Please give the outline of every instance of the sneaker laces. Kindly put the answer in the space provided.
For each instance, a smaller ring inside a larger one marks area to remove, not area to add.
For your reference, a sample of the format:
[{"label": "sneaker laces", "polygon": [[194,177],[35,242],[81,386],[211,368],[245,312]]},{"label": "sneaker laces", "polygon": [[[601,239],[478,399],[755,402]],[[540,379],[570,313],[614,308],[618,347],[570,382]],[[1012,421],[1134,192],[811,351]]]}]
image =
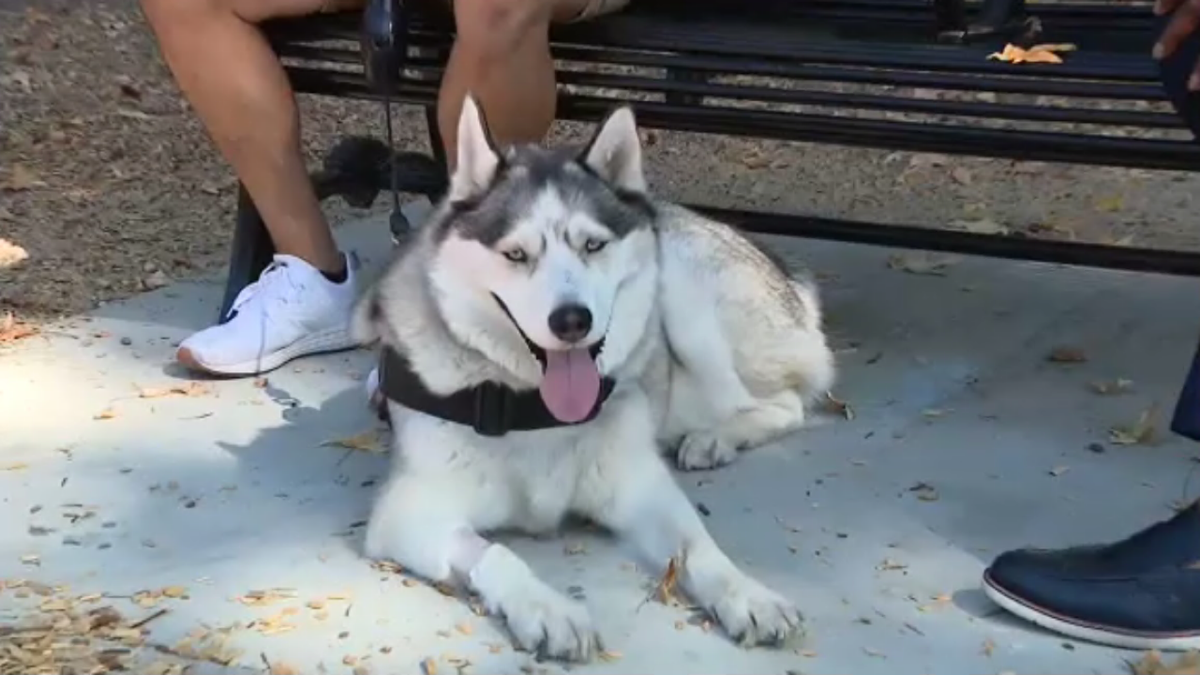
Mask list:
[{"label": "sneaker laces", "polygon": [[[230,318],[236,314],[239,309],[266,290],[274,289],[286,282],[290,290],[295,290],[297,286],[289,272],[288,262],[276,257],[263,271],[255,282],[250,283],[240,291],[233,302],[228,314]],[[264,321],[269,320],[270,303],[265,303],[262,308]]]}]

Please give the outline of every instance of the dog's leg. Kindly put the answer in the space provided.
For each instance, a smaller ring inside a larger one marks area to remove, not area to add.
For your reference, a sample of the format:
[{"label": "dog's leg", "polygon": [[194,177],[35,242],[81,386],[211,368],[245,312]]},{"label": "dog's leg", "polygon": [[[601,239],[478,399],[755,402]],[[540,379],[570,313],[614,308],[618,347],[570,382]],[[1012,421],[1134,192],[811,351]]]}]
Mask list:
[{"label": "dog's leg", "polygon": [[442,483],[430,475],[395,475],[385,486],[373,511],[366,536],[365,552],[369,557],[390,559],[416,574],[436,582],[449,582],[462,578],[479,594],[489,611],[503,616],[515,641],[520,648],[552,658],[587,661],[599,648],[599,637],[594,631],[589,613],[583,605],[568,598],[539,579],[522,559],[503,544],[490,542],[478,534],[461,506],[465,501],[461,485]]},{"label": "dog's leg", "polygon": [[735,459],[738,452],[764,444],[800,428],[805,420],[805,407],[799,394],[792,390],[784,390],[771,397],[757,400],[749,407],[737,411],[714,427],[693,430],[682,438],[676,454],[677,465],[683,470],[695,470],[715,468],[729,463]]},{"label": "dog's leg", "polygon": [[650,418],[632,404],[622,417],[607,426],[596,469],[582,487],[579,510],[630,541],[644,557],[663,565],[678,555],[680,582],[686,594],[715,617],[730,636],[745,645],[778,643],[802,631],[804,621],[798,609],[789,601],[739,569],[716,544],[694,508],[653,447]]}]

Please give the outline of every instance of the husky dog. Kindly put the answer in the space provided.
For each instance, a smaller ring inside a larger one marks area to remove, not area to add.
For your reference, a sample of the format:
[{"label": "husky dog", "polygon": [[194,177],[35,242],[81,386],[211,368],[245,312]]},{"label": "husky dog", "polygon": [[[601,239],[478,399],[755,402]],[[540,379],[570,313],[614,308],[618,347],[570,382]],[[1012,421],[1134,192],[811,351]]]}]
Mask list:
[{"label": "husky dog", "polygon": [[779,643],[800,630],[803,617],[791,602],[740,570],[715,543],[660,455],[662,447],[675,448],[678,465],[691,469],[713,467],[802,425],[806,403],[831,385],[835,367],[823,333],[816,289],[809,282],[793,282],[759,250],[732,229],[648,196],[634,115],[628,106],[613,110],[582,150],[495,146],[474,98],[467,96],[459,123],[456,162],[446,196],[355,308],[354,330],[365,343],[379,338],[385,352],[383,382],[394,432],[393,470],[374,503],[365,539],[366,556],[390,559],[430,581],[464,581],[494,614],[502,615],[518,647],[554,658],[585,661],[602,649],[586,607],[547,585],[509,548],[482,535],[502,528],[549,534],[570,514],[587,518],[625,538],[654,565],[676,560],[679,586],[743,645]]}]

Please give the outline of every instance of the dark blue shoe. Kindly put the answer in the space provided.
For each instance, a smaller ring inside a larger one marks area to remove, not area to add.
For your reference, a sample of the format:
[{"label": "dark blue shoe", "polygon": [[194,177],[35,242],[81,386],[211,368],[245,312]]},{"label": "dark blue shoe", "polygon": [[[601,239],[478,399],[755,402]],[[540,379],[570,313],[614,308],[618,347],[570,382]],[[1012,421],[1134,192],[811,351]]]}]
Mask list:
[{"label": "dark blue shoe", "polygon": [[1121,648],[1172,650],[1200,648],[1200,501],[1170,519],[1153,525],[1118,543],[1057,549],[1021,549],[1002,554],[984,573],[984,591],[1000,606],[1018,616],[1050,630],[1074,638]]}]

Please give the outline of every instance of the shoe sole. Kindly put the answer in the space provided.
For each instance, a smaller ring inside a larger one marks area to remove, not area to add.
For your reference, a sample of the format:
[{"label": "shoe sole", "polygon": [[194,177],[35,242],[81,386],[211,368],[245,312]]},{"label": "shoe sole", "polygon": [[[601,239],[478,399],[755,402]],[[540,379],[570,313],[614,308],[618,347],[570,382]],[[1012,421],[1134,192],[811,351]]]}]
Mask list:
[{"label": "shoe sole", "polygon": [[192,351],[185,347],[179,348],[176,355],[177,361],[190,369],[212,375],[225,376],[245,376],[260,375],[276,369],[297,358],[325,353],[329,353],[357,348],[357,344],[344,329],[331,329],[306,336],[274,352],[264,354],[260,357],[246,362],[227,364],[207,364],[200,361]]},{"label": "shoe sole", "polygon": [[1142,633],[1082,622],[1074,620],[1019,599],[1002,588],[985,572],[983,582],[983,590],[990,599],[1005,610],[1020,618],[1059,634],[1085,641],[1112,647],[1141,650],[1184,651],[1200,648],[1200,633]]}]

